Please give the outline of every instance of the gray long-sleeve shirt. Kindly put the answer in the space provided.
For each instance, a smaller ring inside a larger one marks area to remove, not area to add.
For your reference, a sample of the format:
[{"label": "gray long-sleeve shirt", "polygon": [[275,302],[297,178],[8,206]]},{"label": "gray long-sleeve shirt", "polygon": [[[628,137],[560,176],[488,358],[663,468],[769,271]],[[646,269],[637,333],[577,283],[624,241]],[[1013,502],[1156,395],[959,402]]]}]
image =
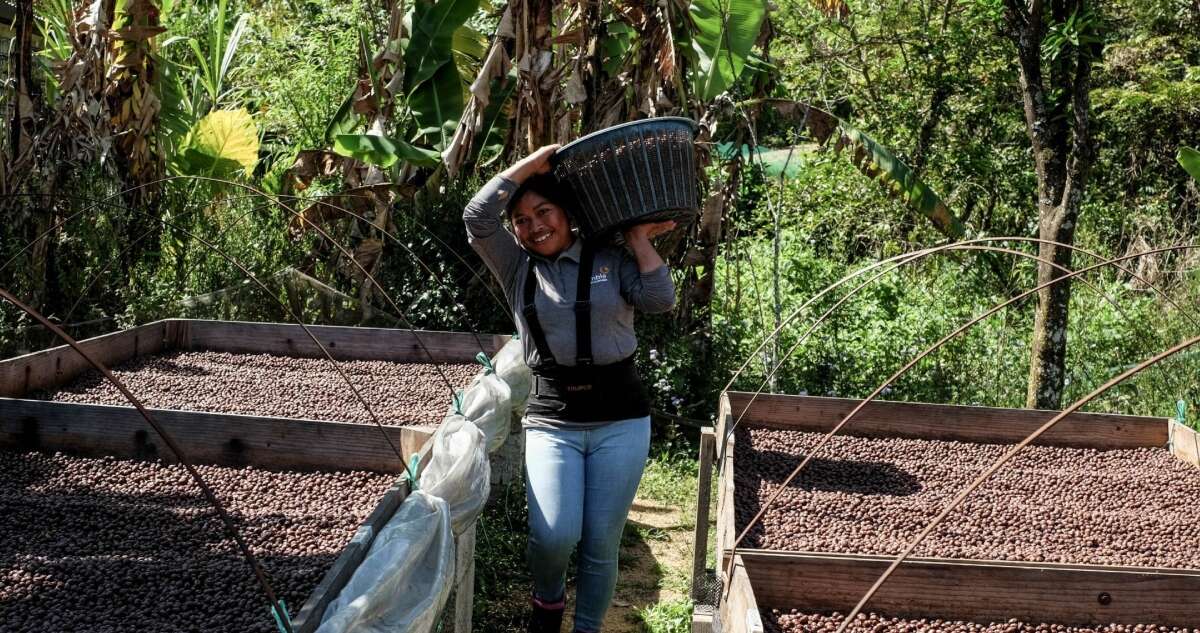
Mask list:
[{"label": "gray long-sleeve shirt", "polygon": [[[576,354],[574,305],[581,248],[580,239],[552,260],[531,254],[520,246],[515,236],[502,226],[502,215],[517,185],[503,176],[497,176],[480,189],[466,207],[463,216],[470,243],[502,285],[520,334],[527,363],[534,367],[540,360],[522,312],[523,292],[529,261],[533,259],[537,278],[536,309],[550,352],[560,365],[574,366]],[[666,265],[642,274],[633,256],[622,247],[603,247],[595,252],[591,280],[591,314],[592,354],[596,365],[618,362],[634,353],[637,343],[634,327],[634,308],[649,313],[667,312],[674,306],[674,285]]]}]

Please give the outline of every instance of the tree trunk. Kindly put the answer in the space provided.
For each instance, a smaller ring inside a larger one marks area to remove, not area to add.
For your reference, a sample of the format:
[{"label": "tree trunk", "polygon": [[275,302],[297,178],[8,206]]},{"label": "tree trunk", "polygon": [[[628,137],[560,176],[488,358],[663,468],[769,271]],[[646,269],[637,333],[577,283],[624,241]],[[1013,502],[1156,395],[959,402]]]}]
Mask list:
[{"label": "tree trunk", "polygon": [[[1090,77],[1092,65],[1100,56],[1099,45],[1086,43],[1081,46],[1064,45],[1051,56],[1043,49],[1046,32],[1046,17],[1060,25],[1073,15],[1084,30],[1096,24],[1085,0],[1052,0],[1045,6],[1038,0],[1027,5],[1021,0],[1008,0],[1006,16],[1012,40],[1016,46],[1020,71],[1020,86],[1038,185],[1039,238],[1061,244],[1040,244],[1039,253],[1038,286],[1049,283],[1065,275],[1048,261],[1070,269],[1076,222],[1094,155],[1090,133]],[[1066,377],[1067,334],[1071,286],[1069,278],[1039,290],[1032,339],[1026,404],[1027,408],[1060,409]]]}]

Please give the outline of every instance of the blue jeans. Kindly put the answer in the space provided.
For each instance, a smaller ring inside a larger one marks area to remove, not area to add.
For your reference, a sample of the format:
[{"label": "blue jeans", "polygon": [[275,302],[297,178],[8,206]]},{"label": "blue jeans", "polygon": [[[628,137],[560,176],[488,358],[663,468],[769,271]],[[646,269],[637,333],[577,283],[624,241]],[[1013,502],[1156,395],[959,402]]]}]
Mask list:
[{"label": "blue jeans", "polygon": [[650,418],[643,417],[618,421],[596,428],[581,430],[526,428],[526,489],[529,508],[530,535],[528,552],[535,597],[545,603],[557,603],[565,598],[565,572],[575,545],[580,544],[574,629],[581,631],[599,631],[615,588],[622,532],[642,474],[648,453],[650,436]]}]

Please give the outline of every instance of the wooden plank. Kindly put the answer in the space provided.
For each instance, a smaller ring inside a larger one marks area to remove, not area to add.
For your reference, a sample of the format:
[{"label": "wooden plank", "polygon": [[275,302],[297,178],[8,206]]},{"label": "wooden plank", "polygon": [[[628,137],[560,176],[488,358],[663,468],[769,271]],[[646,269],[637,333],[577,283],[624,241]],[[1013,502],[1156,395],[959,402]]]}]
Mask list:
[{"label": "wooden plank", "polygon": [[445,633],[470,633],[472,629],[472,619],[474,592],[476,524],[471,525],[463,534],[456,538],[456,563],[453,596],[453,623]]},{"label": "wooden plank", "polygon": [[714,611],[712,605],[699,604],[694,605],[691,625],[690,629],[691,633],[714,633]]},{"label": "wooden plank", "polygon": [[[295,470],[334,470],[353,469],[398,473],[404,468],[375,425],[155,409],[150,410],[152,416],[187,452],[189,458],[197,463]],[[160,458],[167,462],[175,461],[172,453],[136,410],[130,407],[0,398],[0,448],[59,451],[89,456]],[[434,428],[392,426],[384,428],[406,457],[421,450]]]},{"label": "wooden plank", "polygon": [[[911,560],[902,565],[869,603],[869,611],[904,617],[934,617],[999,623],[1015,617],[1028,622],[1083,626],[1117,623],[1191,627],[1197,623],[1195,596],[1200,594],[1200,570],[1189,570],[925,558]],[[756,550],[738,550],[760,605],[769,608],[848,612],[892,561],[886,556],[799,553]]]},{"label": "wooden plank", "polygon": [[[307,326],[336,360],[375,360],[397,362],[471,362],[481,350],[492,356],[510,338],[504,335],[430,331],[378,328],[327,326]],[[175,320],[179,329],[179,349],[218,351],[236,353],[261,353],[309,358],[324,358],[323,353],[299,325],[295,324],[192,320]]]},{"label": "wooden plank", "polygon": [[[69,382],[85,371],[94,368],[79,353],[69,346],[64,345],[21,356],[0,362],[0,397],[21,397],[38,390],[57,388]],[[80,341],[81,347],[101,362],[110,367],[138,356],[156,354],[163,350],[168,328],[166,321],[158,321],[130,329]]]},{"label": "wooden plank", "polygon": [[311,633],[318,628],[328,604],[334,600],[345,586],[365,557],[375,537],[391,518],[410,491],[408,481],[401,477],[384,495],[371,513],[310,595],[293,620],[293,633]]},{"label": "wooden plank", "polygon": [[764,629],[762,624],[755,593],[740,554],[735,559],[731,576],[727,583],[727,589],[723,591],[716,623],[713,628],[724,633],[762,633]]},{"label": "wooden plank", "polygon": [[692,600],[696,602],[702,600],[702,587],[706,574],[706,560],[707,556],[713,462],[715,450],[715,430],[711,427],[703,427],[701,431],[699,457],[697,506],[695,526],[691,594]]},{"label": "wooden plank", "polygon": [[1170,447],[1172,454],[1186,463],[1200,467],[1200,434],[1188,427],[1174,420],[1168,421],[1170,440]]},{"label": "wooden plank", "polygon": [[[1057,413],[1053,411],[880,401],[873,401],[852,419],[842,433],[862,437],[894,437],[1008,444],[1018,443]],[[861,401],[854,399],[768,394],[760,394],[746,411],[753,393],[731,392],[727,394],[734,421],[745,413],[740,424],[758,427],[827,433]],[[1165,446],[1168,439],[1164,418],[1092,413],[1076,413],[1069,416],[1040,438],[1036,444],[1106,450]]]}]

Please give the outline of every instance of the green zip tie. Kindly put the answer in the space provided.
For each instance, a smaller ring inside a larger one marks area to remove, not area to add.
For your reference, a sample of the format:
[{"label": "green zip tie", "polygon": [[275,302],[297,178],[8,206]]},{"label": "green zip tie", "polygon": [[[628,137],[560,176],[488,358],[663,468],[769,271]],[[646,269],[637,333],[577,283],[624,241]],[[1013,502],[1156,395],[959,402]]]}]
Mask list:
[{"label": "green zip tie", "polygon": [[491,374],[495,373],[495,369],[490,359],[485,353],[481,351],[475,357],[476,361],[485,367],[486,374]]},{"label": "green zip tie", "polygon": [[[282,616],[278,611],[275,605],[270,605],[269,610],[274,619],[279,633],[286,633],[289,631],[294,631],[287,607],[284,599],[280,598],[278,602],[283,611]],[[283,625],[286,620],[287,626]]]},{"label": "green zip tie", "polygon": [[410,482],[410,492],[415,491],[419,489],[419,482],[417,478],[417,473],[419,468],[421,457],[419,453],[415,453],[410,457],[409,466],[405,474],[405,478]]},{"label": "green zip tie", "polygon": [[458,389],[452,396],[452,404],[454,413],[461,415],[463,414],[462,405],[463,391]]}]

